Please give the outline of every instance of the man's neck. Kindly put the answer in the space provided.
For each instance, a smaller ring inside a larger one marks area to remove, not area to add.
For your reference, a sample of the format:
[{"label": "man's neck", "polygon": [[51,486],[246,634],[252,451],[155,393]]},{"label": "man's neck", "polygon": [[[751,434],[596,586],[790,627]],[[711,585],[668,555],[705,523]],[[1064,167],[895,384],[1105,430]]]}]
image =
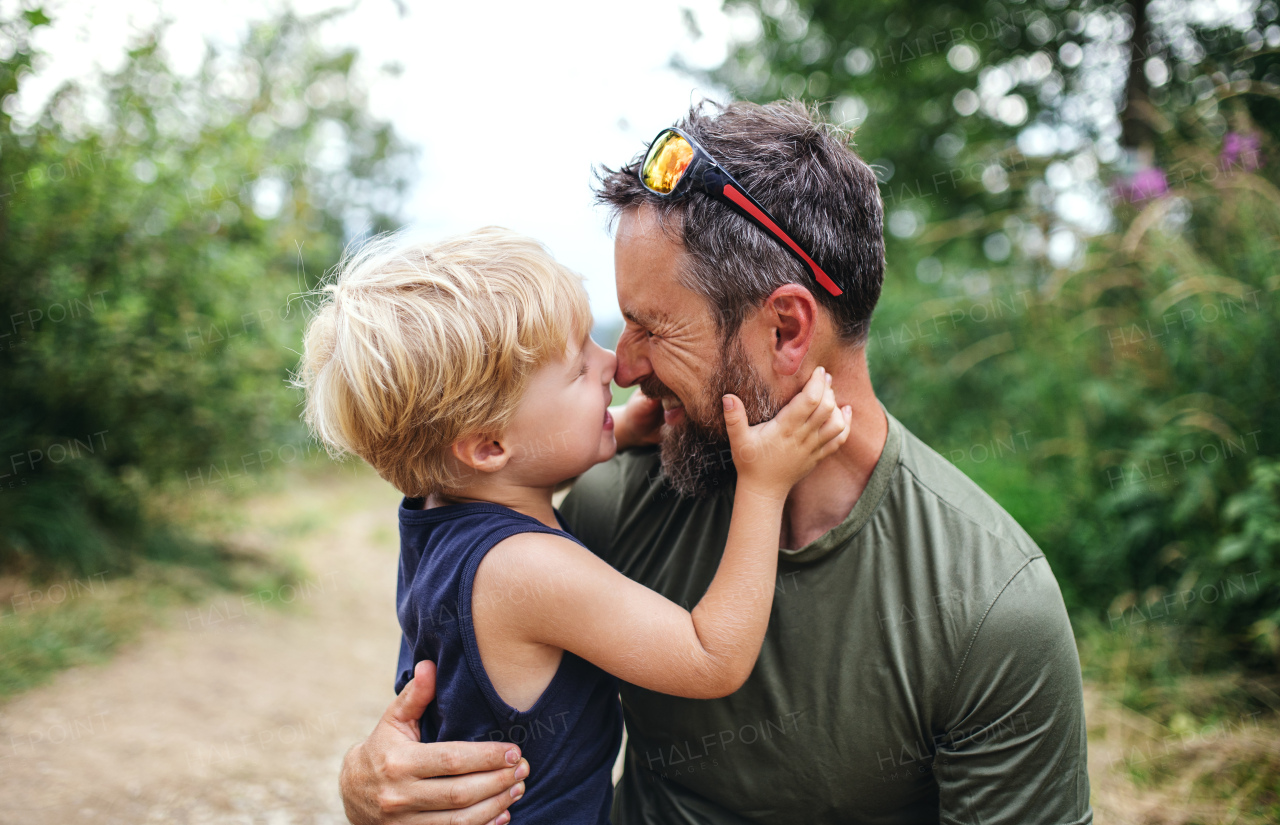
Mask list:
[{"label": "man's neck", "polygon": [[786,504],[780,535],[780,548],[798,549],[817,539],[844,521],[865,489],[884,448],[888,433],[888,421],[874,393],[865,359],[865,350],[859,349],[854,357],[831,359],[831,371],[838,406],[851,405],[853,419],[849,437],[839,451],[820,462],[812,472],[793,487]]}]

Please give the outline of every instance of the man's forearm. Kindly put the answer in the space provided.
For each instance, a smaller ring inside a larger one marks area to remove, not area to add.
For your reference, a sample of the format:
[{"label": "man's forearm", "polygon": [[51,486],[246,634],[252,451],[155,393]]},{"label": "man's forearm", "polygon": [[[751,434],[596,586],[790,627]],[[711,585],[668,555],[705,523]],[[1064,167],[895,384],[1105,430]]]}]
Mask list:
[{"label": "man's forearm", "polygon": [[362,748],[366,741],[362,741],[350,747],[344,756],[339,778],[339,787],[347,819],[354,825],[378,825],[381,812],[374,800],[369,798],[362,788],[369,786],[366,782],[363,787],[359,780],[360,768],[357,763],[363,758]]}]

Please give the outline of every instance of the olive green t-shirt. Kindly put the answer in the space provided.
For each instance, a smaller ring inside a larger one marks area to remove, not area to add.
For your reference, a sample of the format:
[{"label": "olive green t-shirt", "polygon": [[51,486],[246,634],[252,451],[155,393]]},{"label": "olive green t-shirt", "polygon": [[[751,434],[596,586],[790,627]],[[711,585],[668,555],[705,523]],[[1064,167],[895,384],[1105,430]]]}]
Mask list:
[{"label": "olive green t-shirt", "polygon": [[[623,683],[621,690],[629,741],[613,812],[614,825],[678,825],[682,823],[1091,823],[1080,668],[1069,621],[1055,578],[1036,544],[1000,506],[953,466],[891,418],[884,450],[863,493],[844,522],[802,549],[782,550],[768,630],[755,668],[742,688],[726,698],[707,701],[673,697]],[[625,453],[581,476],[560,509],[570,528],[587,546],[624,574],[691,609],[706,591],[722,555],[732,512],[731,486],[701,501],[680,497],[663,481],[656,449]]]}]

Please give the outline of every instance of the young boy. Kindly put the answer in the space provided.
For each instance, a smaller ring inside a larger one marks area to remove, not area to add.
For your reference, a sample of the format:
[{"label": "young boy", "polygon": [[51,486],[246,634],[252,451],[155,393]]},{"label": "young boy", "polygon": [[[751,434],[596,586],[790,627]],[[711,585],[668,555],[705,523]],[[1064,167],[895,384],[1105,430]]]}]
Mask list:
[{"label": "young boy", "polygon": [[753,667],[765,633],[772,601],[783,503],[791,487],[847,438],[849,411],[836,408],[829,377],[821,367],[774,420],[750,427],[739,398],[724,396],[725,419],[737,476],[731,528],[716,577],[691,612],[617,573],[565,530],[551,501],[554,488],[615,454],[614,424],[608,410],[616,358],[589,338],[591,319],[582,283],[533,240],[490,227],[429,247],[393,235],[371,243],[342,266],[307,330],[300,384],[307,390],[306,419],[327,445],[362,456],[406,496],[398,510],[402,545],[397,602],[403,634],[396,691],[409,682],[416,662],[429,658],[438,664],[436,698],[421,721],[422,741],[492,740],[516,742],[535,769],[513,817],[527,823],[607,823],[611,804],[611,768],[621,740],[621,717],[615,677],[654,690],[691,698],[723,697],[739,688]]}]

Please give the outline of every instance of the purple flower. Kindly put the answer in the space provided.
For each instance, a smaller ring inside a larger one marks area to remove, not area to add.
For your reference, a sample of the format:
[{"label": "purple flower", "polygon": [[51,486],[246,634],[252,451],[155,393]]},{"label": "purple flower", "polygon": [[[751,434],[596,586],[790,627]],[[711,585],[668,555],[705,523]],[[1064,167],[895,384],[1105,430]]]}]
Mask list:
[{"label": "purple flower", "polygon": [[1116,187],[1118,195],[1125,200],[1132,202],[1138,202],[1158,197],[1169,192],[1169,186],[1164,171],[1158,167],[1151,167],[1137,172],[1121,181]]},{"label": "purple flower", "polygon": [[1257,133],[1245,134],[1234,132],[1228,132],[1224,139],[1223,150],[1220,155],[1220,164],[1223,169],[1228,169],[1237,166],[1245,171],[1254,171],[1262,166],[1261,147],[1261,139]]}]

